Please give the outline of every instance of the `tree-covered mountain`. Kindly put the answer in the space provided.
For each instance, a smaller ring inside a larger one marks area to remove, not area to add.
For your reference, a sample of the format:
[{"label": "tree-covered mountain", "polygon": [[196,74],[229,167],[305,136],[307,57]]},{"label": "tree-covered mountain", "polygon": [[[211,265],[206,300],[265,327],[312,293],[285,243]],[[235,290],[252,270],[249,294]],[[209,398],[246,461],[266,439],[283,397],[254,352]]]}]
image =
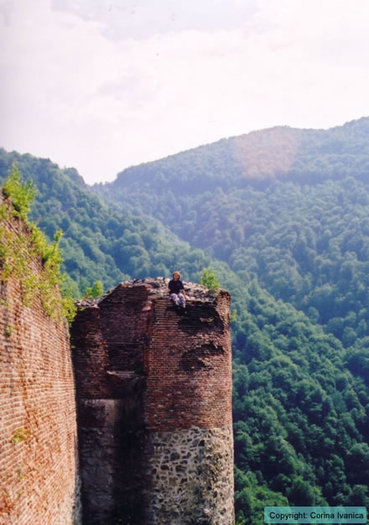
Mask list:
[{"label": "tree-covered mountain", "polygon": [[[111,189],[121,192],[121,196],[125,195],[124,188],[132,190],[142,189],[144,194],[147,187],[151,187],[155,194],[165,193],[168,189],[175,192],[184,192],[193,196],[218,186],[224,189],[247,187],[250,183],[255,187],[265,187],[270,181],[277,180],[291,181],[310,184],[331,178],[341,178],[354,173],[359,178],[365,180],[368,169],[369,145],[369,116],[329,130],[309,130],[280,127],[272,128],[218,141],[214,143],[199,147],[156,161],[129,168],[119,173],[116,180],[112,183],[94,185],[96,190],[109,193]],[[157,210],[157,200],[149,204],[149,210]]]},{"label": "tree-covered mountain", "polygon": [[225,140],[122,172],[114,183],[93,187],[101,196],[94,195],[74,170],[61,170],[49,161],[0,150],[0,180],[5,177],[12,162],[16,161],[24,178],[32,177],[39,190],[33,217],[50,238],[59,227],[64,231],[63,242],[65,269],[76,283],[80,293],[98,279],[109,287],[125,277],[168,275],[174,267],[183,270],[185,279],[197,280],[204,266],[215,269],[221,284],[230,290],[237,316],[233,323],[234,371],[234,411],[237,524],[257,525],[263,523],[263,506],[277,504],[369,505],[369,295],[368,291],[369,207],[369,119],[365,118],[328,131],[273,129]]}]

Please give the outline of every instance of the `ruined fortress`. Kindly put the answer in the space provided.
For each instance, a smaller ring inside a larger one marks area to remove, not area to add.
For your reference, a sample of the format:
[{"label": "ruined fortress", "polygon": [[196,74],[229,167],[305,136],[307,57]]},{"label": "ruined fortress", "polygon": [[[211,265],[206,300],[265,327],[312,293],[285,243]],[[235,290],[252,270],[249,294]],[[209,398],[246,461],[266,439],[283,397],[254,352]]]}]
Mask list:
[{"label": "ruined fortress", "polygon": [[[1,391],[0,464],[1,473],[0,525],[116,525],[233,525],[233,452],[231,394],[231,346],[229,324],[230,295],[223,289],[212,296],[203,286],[185,283],[188,300],[188,312],[177,311],[168,298],[167,280],[160,278],[122,283],[100,299],[80,302],[70,338],[65,321],[49,318],[37,297],[31,305],[24,305],[22,299],[22,282],[12,277],[1,283],[0,294]],[[14,232],[27,229],[21,221],[15,219],[5,225]],[[35,257],[33,271],[40,271],[43,262]]]}]

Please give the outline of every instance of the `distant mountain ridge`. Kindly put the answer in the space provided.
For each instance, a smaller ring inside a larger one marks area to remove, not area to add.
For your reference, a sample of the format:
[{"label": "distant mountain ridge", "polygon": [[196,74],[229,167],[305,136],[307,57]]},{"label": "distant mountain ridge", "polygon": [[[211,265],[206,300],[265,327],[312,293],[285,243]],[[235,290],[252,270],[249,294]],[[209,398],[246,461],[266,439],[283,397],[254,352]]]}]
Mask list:
[{"label": "distant mountain ridge", "polygon": [[304,166],[304,182],[308,176],[318,181],[323,173],[332,175],[334,168],[336,176],[343,176],[354,170],[361,174],[369,162],[369,117],[362,118],[327,130],[301,129],[291,128],[287,126],[280,126],[225,139],[195,148],[155,161],[128,168],[119,173],[116,180],[110,183],[94,185],[95,190],[103,192],[108,187],[119,190],[126,185],[151,183],[156,184],[164,183],[169,184],[175,179],[182,189],[186,189],[192,184],[202,189],[216,183],[226,187],[236,182],[241,185],[252,182],[273,180],[282,178],[290,180],[301,179],[301,171]]}]

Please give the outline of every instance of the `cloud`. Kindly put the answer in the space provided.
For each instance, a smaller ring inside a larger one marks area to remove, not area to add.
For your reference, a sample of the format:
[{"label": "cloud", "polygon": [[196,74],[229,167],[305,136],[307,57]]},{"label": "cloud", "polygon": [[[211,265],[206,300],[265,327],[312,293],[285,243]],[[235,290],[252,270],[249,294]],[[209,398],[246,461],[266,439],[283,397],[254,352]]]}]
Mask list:
[{"label": "cloud", "polygon": [[0,24],[0,69],[5,80],[0,87],[0,143],[7,148],[49,157],[63,165],[74,165],[88,181],[112,179],[118,171],[129,165],[147,161],[224,137],[279,124],[307,127],[326,127],[359,117],[366,113],[368,84],[366,68],[369,51],[367,31],[369,16],[366,0],[353,0],[349,10],[345,1],[337,0],[316,1],[280,0],[241,1],[233,0],[203,0],[210,14],[207,18],[197,3],[191,0],[184,4],[173,0],[147,1],[53,0],[52,5],[46,0],[0,0]]},{"label": "cloud", "polygon": [[150,0],[89,0],[53,0],[52,4],[54,9],[73,13],[85,20],[93,20],[101,22],[105,26],[104,35],[109,38],[116,40],[131,38],[138,39],[146,39],[156,35],[191,30],[210,32],[222,29],[230,30],[240,26],[240,20],[246,20],[258,10],[257,0],[240,1],[236,0],[189,0],[182,2],[175,0],[161,0],[154,3]]}]

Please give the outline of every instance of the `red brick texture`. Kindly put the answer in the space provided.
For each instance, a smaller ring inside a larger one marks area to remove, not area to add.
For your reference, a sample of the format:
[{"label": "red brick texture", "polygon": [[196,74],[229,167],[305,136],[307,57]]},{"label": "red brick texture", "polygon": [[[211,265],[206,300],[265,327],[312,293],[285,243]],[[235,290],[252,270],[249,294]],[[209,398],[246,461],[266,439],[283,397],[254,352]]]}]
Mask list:
[{"label": "red brick texture", "polygon": [[[68,328],[64,322],[57,322],[46,315],[40,301],[36,298],[31,308],[22,305],[22,286],[18,280],[11,279],[5,283],[0,284],[0,470],[1,477],[0,494],[0,525],[71,525],[78,522],[77,485],[77,463],[75,390],[68,335]],[[39,271],[41,262],[35,258],[33,271]],[[15,220],[11,227],[24,229],[24,225]]]},{"label": "red brick texture", "polygon": [[146,481],[142,466],[145,435],[144,429],[143,390],[146,386],[143,371],[144,354],[149,340],[152,312],[152,303],[149,297],[152,288],[145,286],[129,287],[120,285],[97,305],[80,308],[72,327],[71,334],[77,393],[80,468],[82,484],[83,522],[87,525],[120,523],[120,518],[125,517],[123,523],[140,525],[141,521],[142,495]]},{"label": "red brick texture", "polygon": [[144,286],[139,286],[132,288],[120,285],[98,305],[79,310],[71,331],[72,339],[74,365],[78,395],[78,399],[122,398],[121,386],[124,390],[125,373],[143,371],[144,349],[148,343],[151,320],[151,304],[148,299],[151,288]]},{"label": "red brick texture", "polygon": [[231,425],[232,419],[231,345],[229,326],[230,295],[223,290],[218,295],[214,303],[194,302],[189,301],[187,315],[178,315],[166,297],[157,300],[155,304],[155,318],[152,329],[151,342],[147,355],[146,366],[147,386],[144,405],[146,425],[148,429],[158,431],[170,431],[196,427],[209,429]]}]

